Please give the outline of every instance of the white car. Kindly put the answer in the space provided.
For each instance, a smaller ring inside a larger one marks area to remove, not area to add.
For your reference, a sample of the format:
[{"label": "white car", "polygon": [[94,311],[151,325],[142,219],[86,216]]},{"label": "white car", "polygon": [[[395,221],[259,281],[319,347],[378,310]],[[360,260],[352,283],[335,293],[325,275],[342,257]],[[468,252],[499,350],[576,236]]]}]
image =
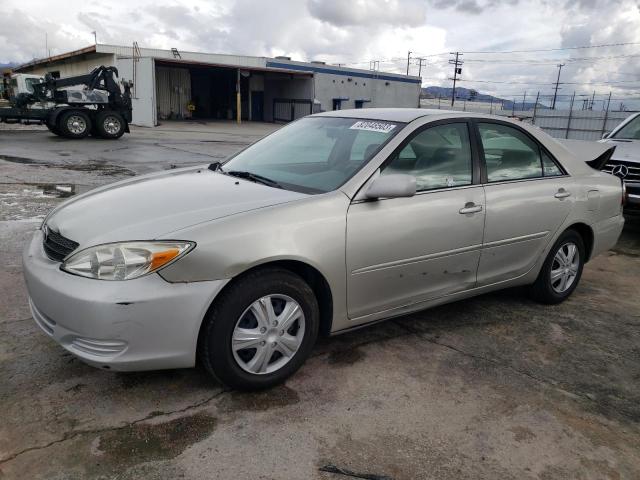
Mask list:
[{"label": "white car", "polygon": [[616,147],[614,152],[611,158],[604,167],[603,170],[619,177],[624,181],[627,189],[627,201],[624,212],[631,213],[635,212],[640,213],[640,113],[635,113],[627,118],[611,132],[606,134],[602,142]]}]

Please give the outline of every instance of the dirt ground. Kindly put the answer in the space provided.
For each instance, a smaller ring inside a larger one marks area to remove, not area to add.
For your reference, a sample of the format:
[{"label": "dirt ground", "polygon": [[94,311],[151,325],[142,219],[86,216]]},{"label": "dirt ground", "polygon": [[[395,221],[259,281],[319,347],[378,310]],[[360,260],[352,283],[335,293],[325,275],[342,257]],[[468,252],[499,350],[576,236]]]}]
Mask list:
[{"label": "dirt ground", "polygon": [[376,479],[640,479],[640,218],[629,218],[618,246],[586,265],[580,286],[569,300],[560,306],[541,306],[529,300],[522,289],[512,289],[410,315],[341,336],[321,340],[307,364],[283,386],[255,395],[225,390],[199,369],[124,374],[97,370],[78,361],[41,332],[30,317],[21,269],[21,247],[49,209],[66,197],[127,176],[178,166],[206,163],[223,158],[278,127],[266,124],[245,125],[193,123],[169,123],[157,129],[134,128],[131,134],[116,142],[92,139],[70,142],[54,136],[40,127],[0,129],[0,401],[0,479],[349,479],[348,472]]}]

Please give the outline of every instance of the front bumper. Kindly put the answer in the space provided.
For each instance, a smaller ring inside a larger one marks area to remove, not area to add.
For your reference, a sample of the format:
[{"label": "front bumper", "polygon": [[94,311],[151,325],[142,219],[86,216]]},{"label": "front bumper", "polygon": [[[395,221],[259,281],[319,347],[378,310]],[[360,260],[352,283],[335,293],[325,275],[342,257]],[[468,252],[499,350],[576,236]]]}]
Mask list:
[{"label": "front bumper", "polygon": [[625,182],[627,193],[627,197],[625,207],[624,206],[625,213],[640,213],[640,183],[636,182]]},{"label": "front bumper", "polygon": [[223,280],[185,283],[169,283],[156,274],[125,281],[104,281],[85,278],[66,273],[60,269],[60,263],[49,259],[45,254],[42,245],[42,232],[38,229],[23,251],[23,268],[33,317],[42,330],[70,352],[93,366],[124,371],[194,367],[199,328],[209,306],[227,281]]}]

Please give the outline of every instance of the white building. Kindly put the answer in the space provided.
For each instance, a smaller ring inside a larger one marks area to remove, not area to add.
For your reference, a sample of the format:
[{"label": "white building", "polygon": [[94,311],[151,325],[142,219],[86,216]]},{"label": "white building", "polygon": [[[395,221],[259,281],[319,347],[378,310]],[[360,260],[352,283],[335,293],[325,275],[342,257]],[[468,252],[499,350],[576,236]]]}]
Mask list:
[{"label": "white building", "polygon": [[[418,107],[421,80],[417,77],[376,71],[340,67],[317,62],[297,62],[285,57],[272,58],[188,52],[98,44],[89,47],[48,58],[35,60],[15,68],[17,72],[41,74],[48,72],[61,77],[83,74],[100,65],[118,67],[121,80],[132,82],[133,112],[133,123],[142,126],[154,126],[164,119],[198,118],[203,119],[237,119],[238,109],[242,120],[265,121],[289,121],[316,111],[370,107]],[[192,111],[187,108],[190,104],[196,108]]]}]

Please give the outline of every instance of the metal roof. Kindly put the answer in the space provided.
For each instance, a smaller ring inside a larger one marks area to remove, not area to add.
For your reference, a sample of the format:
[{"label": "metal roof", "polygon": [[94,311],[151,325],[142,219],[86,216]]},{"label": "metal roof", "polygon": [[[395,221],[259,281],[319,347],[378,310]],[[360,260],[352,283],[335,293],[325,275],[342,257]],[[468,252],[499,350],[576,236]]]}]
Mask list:
[{"label": "metal roof", "polygon": [[90,53],[105,54],[110,54],[125,58],[135,56],[154,58],[158,62],[170,62],[208,66],[213,66],[250,69],[302,75],[312,75],[316,73],[323,73],[419,84],[421,78],[396,73],[384,72],[322,64],[317,62],[301,62],[279,58],[273,58],[253,56],[183,51],[178,51],[179,58],[172,50],[147,48],[140,48],[136,50],[131,46],[97,44],[81,49],[46,58],[35,59],[14,69],[16,71],[39,65],[46,64]]},{"label": "metal roof", "polygon": [[62,60],[76,56],[92,53],[96,53],[96,45],[92,45],[81,49],[45,58],[35,59],[31,61],[21,65],[20,65],[12,70],[18,72],[25,68],[57,61]]},{"label": "metal roof", "polygon": [[268,67],[259,67],[249,66],[245,67],[219,63],[213,63],[189,60],[173,59],[159,59],[155,59],[156,65],[164,66],[168,65],[183,66],[192,66],[215,67],[244,70],[257,71],[292,74],[302,76],[312,76],[314,72],[306,72],[282,68]]}]

